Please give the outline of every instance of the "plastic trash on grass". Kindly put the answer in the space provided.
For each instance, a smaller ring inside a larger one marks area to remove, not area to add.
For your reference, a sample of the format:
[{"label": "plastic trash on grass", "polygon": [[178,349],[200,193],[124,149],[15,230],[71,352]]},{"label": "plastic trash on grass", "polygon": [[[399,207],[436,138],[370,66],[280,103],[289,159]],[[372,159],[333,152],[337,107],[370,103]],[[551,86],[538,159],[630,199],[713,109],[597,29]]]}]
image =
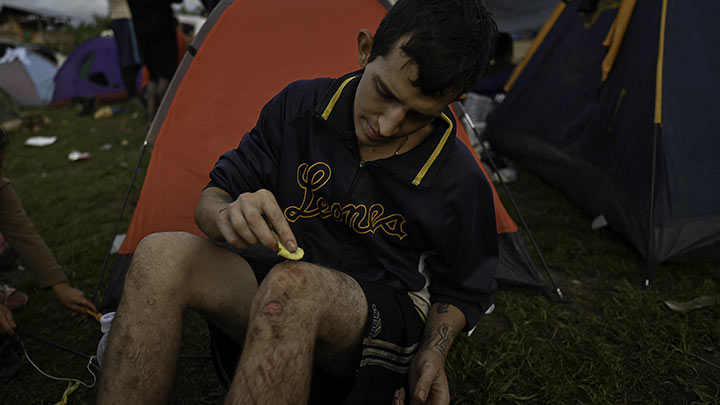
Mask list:
[{"label": "plastic trash on grass", "polygon": [[49,137],[43,136],[34,136],[29,138],[25,140],[25,145],[38,147],[42,147],[50,145],[58,141],[56,136]]},{"label": "plastic trash on grass", "polygon": [[74,150],[75,151],[71,151],[68,155],[68,159],[71,161],[88,160],[91,156],[92,155],[88,152],[82,152]]}]

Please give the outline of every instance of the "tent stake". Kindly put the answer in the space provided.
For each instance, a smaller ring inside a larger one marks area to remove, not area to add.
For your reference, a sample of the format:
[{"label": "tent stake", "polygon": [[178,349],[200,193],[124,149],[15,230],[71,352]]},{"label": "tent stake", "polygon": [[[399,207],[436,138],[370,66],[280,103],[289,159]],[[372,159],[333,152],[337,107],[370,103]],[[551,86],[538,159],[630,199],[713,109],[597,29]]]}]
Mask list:
[{"label": "tent stake", "polygon": [[43,338],[29,333],[19,329],[20,328],[15,328],[15,332],[24,337],[30,338],[46,344],[73,354],[84,359],[89,360],[91,356],[84,354],[64,346],[59,344]]},{"label": "tent stake", "polygon": [[[539,248],[526,222],[507,185],[500,175],[497,167],[492,157],[488,153],[488,159],[494,174],[497,176],[503,188],[510,200],[523,228],[527,234],[540,260],[553,287],[555,292],[562,302],[566,299],[557,284],[542,253]],[[460,114],[462,118],[466,122],[480,142],[480,146],[484,149],[480,135],[477,130],[472,119],[467,113],[460,103],[454,103],[453,106]]]},{"label": "tent stake", "polygon": [[148,148],[149,143],[148,143],[147,138],[142,144],[138,160],[129,185],[124,198],[118,218],[116,220],[113,233],[110,239],[110,242],[105,255],[101,269],[98,275],[97,281],[92,295],[90,299],[94,303],[111,253],[115,238],[118,232],[119,226],[125,210],[133,187],[138,173],[139,173],[144,155]]},{"label": "tent stake", "polygon": [[657,145],[661,130],[660,124],[655,124],[653,136],[652,149],[651,179],[650,190],[648,225],[648,242],[646,255],[647,263],[645,278],[643,285],[644,288],[649,288],[655,277],[659,264],[659,260],[652,258],[655,248],[653,228],[654,228],[654,204],[656,175]]}]

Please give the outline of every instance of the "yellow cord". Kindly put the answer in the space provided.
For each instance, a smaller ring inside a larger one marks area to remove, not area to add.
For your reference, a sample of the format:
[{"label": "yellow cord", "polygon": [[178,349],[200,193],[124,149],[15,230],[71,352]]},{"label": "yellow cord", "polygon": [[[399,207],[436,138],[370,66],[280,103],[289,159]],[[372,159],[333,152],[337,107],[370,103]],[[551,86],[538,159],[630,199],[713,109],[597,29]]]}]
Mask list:
[{"label": "yellow cord", "polygon": [[70,395],[79,387],[80,383],[80,382],[76,380],[74,384],[70,382],[68,383],[68,387],[64,392],[61,401],[56,403],[55,405],[67,405],[67,402]]},{"label": "yellow cord", "polygon": [[100,320],[103,315],[102,313],[92,311],[92,310],[86,308],[85,311],[88,314],[97,320],[97,322],[100,322]]}]

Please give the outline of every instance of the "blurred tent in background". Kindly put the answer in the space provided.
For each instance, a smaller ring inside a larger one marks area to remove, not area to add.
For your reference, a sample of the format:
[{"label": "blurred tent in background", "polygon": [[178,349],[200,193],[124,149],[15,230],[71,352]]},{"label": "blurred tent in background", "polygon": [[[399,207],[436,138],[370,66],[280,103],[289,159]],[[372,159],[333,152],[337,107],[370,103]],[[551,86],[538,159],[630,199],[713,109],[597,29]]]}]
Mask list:
[{"label": "blurred tent in background", "polygon": [[517,67],[506,86],[507,98],[490,114],[485,135],[495,149],[512,157],[563,191],[579,205],[593,215],[604,215],[610,226],[627,238],[648,261],[645,283],[650,284],[660,262],[671,260],[720,260],[720,101],[720,56],[718,52],[720,0],[648,0],[582,1],[560,2],[537,38],[524,62]]},{"label": "blurred tent in background", "polygon": [[57,67],[43,56],[27,48],[18,46],[13,48],[7,47],[4,54],[0,59],[0,89],[6,92],[16,106],[40,106],[47,105],[51,99],[54,88],[54,83],[53,79],[57,71]]},{"label": "blurred tent in background", "polygon": [[16,106],[15,106],[10,97],[4,90],[0,89],[0,125],[4,123],[9,120],[17,118],[20,116],[20,112]]},{"label": "blurred tent in background", "polygon": [[487,4],[492,13],[500,31],[506,32],[516,37],[532,37],[539,30],[550,15],[557,4],[558,0],[487,0]]},{"label": "blurred tent in background", "polygon": [[124,99],[127,95],[122,79],[118,58],[116,42],[113,37],[94,37],[76,46],[69,55],[55,77],[55,89],[52,99],[52,105],[55,106],[67,104],[74,97],[96,98],[103,101],[114,101]]}]

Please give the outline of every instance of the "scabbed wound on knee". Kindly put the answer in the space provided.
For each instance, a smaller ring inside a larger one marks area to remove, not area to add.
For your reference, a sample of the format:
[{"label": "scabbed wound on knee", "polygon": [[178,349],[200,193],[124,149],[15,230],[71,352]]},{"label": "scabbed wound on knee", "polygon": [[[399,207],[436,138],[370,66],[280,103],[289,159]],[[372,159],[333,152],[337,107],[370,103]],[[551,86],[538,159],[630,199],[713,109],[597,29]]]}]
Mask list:
[{"label": "scabbed wound on knee", "polygon": [[273,317],[280,316],[283,312],[283,305],[279,302],[275,301],[271,301],[263,307],[262,311],[263,315],[267,315]]}]

